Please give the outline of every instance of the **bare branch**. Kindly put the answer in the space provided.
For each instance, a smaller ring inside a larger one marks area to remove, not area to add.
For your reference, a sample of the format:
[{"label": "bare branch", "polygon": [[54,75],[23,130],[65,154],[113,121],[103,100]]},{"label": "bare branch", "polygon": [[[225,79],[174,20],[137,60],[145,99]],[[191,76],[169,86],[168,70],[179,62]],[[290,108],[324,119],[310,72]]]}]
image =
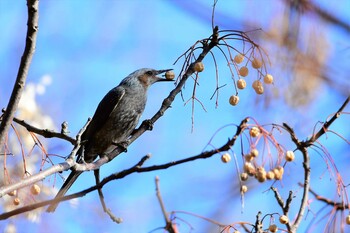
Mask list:
[{"label": "bare branch", "polygon": [[[325,197],[318,195],[315,191],[310,188],[310,193],[318,200],[325,203],[330,206],[337,210],[343,210],[341,211],[348,209],[348,208],[344,202],[336,202],[330,199],[328,199]],[[301,183],[298,184],[301,186],[303,186],[303,184]]]},{"label": "bare branch", "polygon": [[343,104],[333,116],[330,120],[326,121],[318,132],[311,137],[306,143],[310,144],[314,142],[326,132],[331,124],[340,116],[342,112],[349,102],[350,100],[350,96],[348,96],[346,100],[345,100]]},{"label": "bare branch", "polygon": [[88,120],[84,126],[79,132],[77,136],[76,144],[68,157],[65,162],[60,163],[40,172],[34,175],[32,175],[24,179],[19,182],[12,184],[6,186],[0,187],[0,198],[10,192],[30,185],[42,180],[48,176],[49,176],[55,173],[65,171],[71,169],[76,163],[76,154],[80,147],[80,141],[82,133],[83,133],[90,122],[90,118]]},{"label": "bare branch", "polygon": [[1,119],[0,130],[0,146],[2,146],[4,142],[5,136],[7,133],[11,124],[21,96],[24,88],[31,61],[35,50],[38,27],[38,20],[39,12],[38,14],[39,6],[39,0],[27,0],[28,15],[27,28],[26,42],[24,51],[22,57],[17,76],[10,99],[6,109],[7,110]]},{"label": "bare branch", "polygon": [[[13,120],[15,122],[26,128],[29,132],[34,132],[32,133],[38,134],[46,138],[54,138],[52,137],[63,139],[69,142],[73,145],[76,143],[76,140],[73,138],[64,133],[60,132],[56,132],[52,130],[46,129],[41,129],[31,125],[23,120],[17,119],[19,118],[14,117]],[[2,111],[5,112],[7,112],[3,109]]]},{"label": "bare branch", "polygon": [[[103,187],[104,185],[113,180],[121,179],[131,174],[136,173],[140,173],[166,169],[173,166],[192,161],[199,159],[203,159],[208,158],[222,151],[226,151],[230,149],[246,127],[246,123],[248,122],[248,118],[245,118],[238,127],[235,135],[222,146],[216,149],[204,152],[198,155],[190,157],[180,160],[159,165],[155,165],[147,167],[142,167],[145,162],[151,157],[148,155],[144,156],[137,164],[130,168],[113,174],[103,179],[99,184],[89,188],[77,193],[65,196],[61,198],[56,198],[52,200],[38,203],[17,209],[6,213],[0,214],[0,220],[3,219],[42,207],[46,205],[76,198],[84,196],[88,193],[96,190]],[[40,174],[45,172],[49,175],[53,174],[52,169],[56,168],[55,172],[62,171],[71,167],[78,165],[74,163],[73,157],[69,157],[65,162],[54,166],[49,169],[42,172],[31,177],[32,179]],[[0,197],[11,191],[17,189],[12,187],[16,184],[0,188]],[[47,176],[42,176],[41,179],[42,179]],[[95,163],[91,163],[92,167]],[[28,185],[33,183],[33,182],[26,184]],[[69,162],[74,164],[67,163]]]}]

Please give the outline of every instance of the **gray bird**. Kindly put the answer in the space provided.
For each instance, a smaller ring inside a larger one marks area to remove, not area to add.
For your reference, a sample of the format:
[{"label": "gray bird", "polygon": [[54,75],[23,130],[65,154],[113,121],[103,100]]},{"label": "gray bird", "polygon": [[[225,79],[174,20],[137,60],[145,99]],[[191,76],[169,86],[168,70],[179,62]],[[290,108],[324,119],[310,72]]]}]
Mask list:
[{"label": "gray bird", "polygon": [[[171,70],[156,70],[147,68],[143,68],[135,71],[122,80],[120,84],[108,92],[100,102],[90,123],[81,138],[84,146],[77,152],[78,156],[77,163],[85,162],[90,163],[94,161],[98,156],[102,157],[112,151],[116,146],[126,141],[136,127],[145,108],[147,97],[147,93],[148,89],[153,83],[161,81],[171,81],[171,80],[159,77],[158,75]],[[72,171],[54,199],[63,197],[68,190],[83,171]],[[54,212],[59,203],[53,203],[48,207],[47,212]]]}]

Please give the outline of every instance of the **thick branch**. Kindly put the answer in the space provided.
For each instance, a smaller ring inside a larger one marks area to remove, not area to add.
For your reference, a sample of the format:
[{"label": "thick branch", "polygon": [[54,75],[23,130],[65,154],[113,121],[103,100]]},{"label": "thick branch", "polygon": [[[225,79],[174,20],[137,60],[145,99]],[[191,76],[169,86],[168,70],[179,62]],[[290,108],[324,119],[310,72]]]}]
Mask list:
[{"label": "thick branch", "polygon": [[38,18],[39,14],[38,12],[39,4],[39,0],[27,0],[28,15],[27,28],[26,42],[20,65],[17,76],[7,108],[7,110],[3,116],[1,121],[0,128],[0,146],[2,146],[4,142],[5,137],[8,131],[18,105],[22,92],[24,88],[31,61],[35,50],[36,42],[38,27]]},{"label": "thick branch", "polygon": [[[103,179],[99,184],[89,188],[77,193],[65,196],[61,198],[42,202],[31,205],[14,210],[6,213],[0,214],[0,220],[6,219],[12,216],[16,215],[42,207],[58,201],[63,201],[72,199],[84,196],[88,193],[102,188],[104,185],[113,180],[121,179],[131,174],[136,173],[151,172],[149,171],[161,170],[184,163],[200,159],[208,158],[222,151],[226,151],[230,149],[234,144],[239,136],[245,130],[248,119],[249,118],[245,118],[238,127],[236,132],[234,136],[230,140],[220,147],[220,148],[204,152],[200,154],[180,160],[159,165],[155,165],[146,167],[142,167],[145,162],[150,158],[150,154],[145,156],[134,166],[130,168],[117,173],[115,173]],[[1,194],[5,194],[13,190],[8,189],[6,193],[2,188],[0,191],[0,198]],[[49,169],[59,166],[56,165]],[[65,163],[59,165],[67,164],[67,160]]]}]

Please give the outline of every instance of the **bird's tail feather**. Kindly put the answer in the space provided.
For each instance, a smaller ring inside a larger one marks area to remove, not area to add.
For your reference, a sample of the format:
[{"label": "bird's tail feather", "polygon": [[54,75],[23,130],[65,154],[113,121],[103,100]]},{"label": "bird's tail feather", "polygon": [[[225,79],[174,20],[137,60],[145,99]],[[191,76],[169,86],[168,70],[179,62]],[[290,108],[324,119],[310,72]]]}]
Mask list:
[{"label": "bird's tail feather", "polygon": [[49,206],[46,211],[47,212],[54,212],[60,202],[60,201],[56,200],[60,198],[61,198],[65,195],[68,190],[76,180],[82,172],[80,171],[72,171],[57,194],[55,198],[56,201]]}]

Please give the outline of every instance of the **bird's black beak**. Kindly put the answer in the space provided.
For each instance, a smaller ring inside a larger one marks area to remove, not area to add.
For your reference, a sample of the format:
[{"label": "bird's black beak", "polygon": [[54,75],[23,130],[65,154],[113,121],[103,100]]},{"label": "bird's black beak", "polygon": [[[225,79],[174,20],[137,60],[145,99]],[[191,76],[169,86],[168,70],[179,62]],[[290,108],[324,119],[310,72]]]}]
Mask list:
[{"label": "bird's black beak", "polygon": [[[163,70],[160,70],[156,71],[156,75],[168,72],[169,71],[174,70],[172,69],[167,69]],[[172,81],[174,80],[159,77],[158,78],[157,82],[160,81]],[[166,74],[162,75],[162,76],[166,76],[164,75]]]}]

